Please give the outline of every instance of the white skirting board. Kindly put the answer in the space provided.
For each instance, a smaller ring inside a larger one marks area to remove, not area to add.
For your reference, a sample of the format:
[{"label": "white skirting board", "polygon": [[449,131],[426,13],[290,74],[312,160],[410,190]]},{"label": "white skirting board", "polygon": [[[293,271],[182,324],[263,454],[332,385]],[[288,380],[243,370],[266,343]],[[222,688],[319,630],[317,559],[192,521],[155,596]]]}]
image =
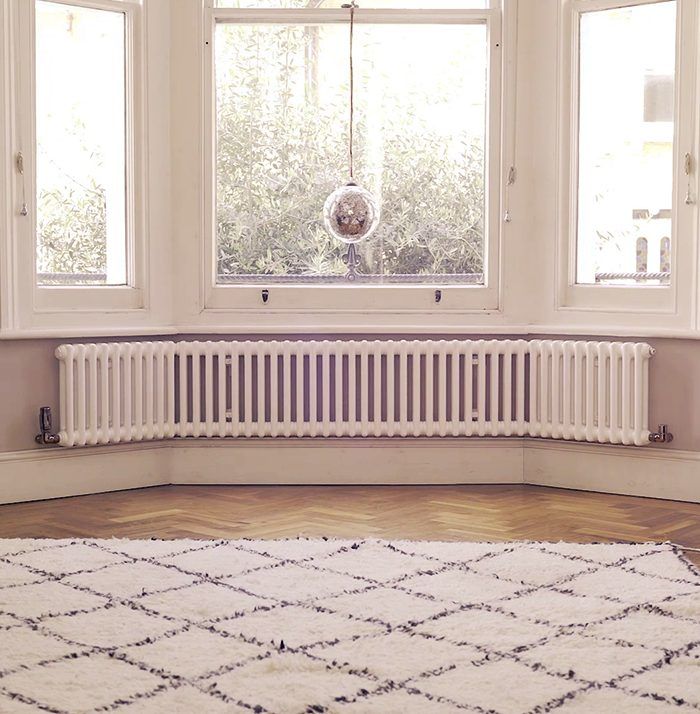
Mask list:
[{"label": "white skirting board", "polygon": [[63,497],[165,484],[169,483],[164,458],[166,453],[160,444],[132,444],[123,446],[68,450],[57,448],[4,453],[0,454],[0,503],[6,503]]},{"label": "white skirting board", "polygon": [[694,502],[700,502],[700,452],[646,448],[623,447],[539,441],[532,440],[524,445],[524,481],[528,484],[629,495]]},{"label": "white skirting board", "polygon": [[446,439],[361,440],[351,439],[199,441],[187,440],[63,450],[54,448],[0,454],[0,504],[168,484],[364,484],[531,484],[696,502],[700,502],[700,453],[696,452],[526,439]]},{"label": "white skirting board", "polygon": [[520,442],[489,439],[467,442],[463,439],[418,439],[394,440],[341,438],[337,439],[254,441],[241,442],[233,452],[229,444],[216,441],[209,443],[194,440],[178,444],[171,454],[171,477],[173,483],[184,484],[316,484],[397,484],[522,483],[522,448]]}]

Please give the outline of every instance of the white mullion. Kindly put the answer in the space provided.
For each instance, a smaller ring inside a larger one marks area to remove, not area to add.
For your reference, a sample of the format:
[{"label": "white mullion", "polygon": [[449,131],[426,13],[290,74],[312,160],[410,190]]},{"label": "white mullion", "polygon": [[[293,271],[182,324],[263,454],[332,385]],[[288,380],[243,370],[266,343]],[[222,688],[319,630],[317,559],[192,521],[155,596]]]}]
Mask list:
[{"label": "white mullion", "polygon": [[[12,133],[15,123],[10,113],[14,106],[12,99],[13,42],[15,33],[12,9],[9,3],[0,1],[0,160],[2,164],[0,171],[0,186],[5,187],[0,193],[0,232],[8,237],[13,234],[15,217],[21,196],[18,194],[14,158],[14,153],[17,149]],[[16,269],[4,270],[0,284],[0,324],[5,327],[15,327],[15,317],[16,297],[15,280]],[[14,260],[13,247],[9,240],[2,240],[0,244],[0,265],[11,266]]]},{"label": "white mullion", "polygon": [[[125,257],[126,285],[130,287],[137,287],[141,282],[142,276],[138,275],[137,270],[143,263],[143,253],[140,261],[136,261],[136,180],[136,160],[139,143],[136,128],[145,126],[145,121],[137,122],[137,109],[142,107],[143,96],[137,100],[136,61],[144,59],[136,56],[141,43],[136,42],[137,27],[140,17],[131,5],[124,11],[125,33],[124,41],[125,77],[125,134],[124,141],[126,174],[125,179],[125,208],[126,253]],[[114,0],[110,0],[110,5],[114,5]]]},{"label": "white mullion", "polygon": [[[698,153],[700,127],[698,123],[698,101],[700,89],[700,11],[697,0],[677,0],[676,15],[676,43],[674,101],[674,175],[671,232],[671,287],[677,305],[688,301],[691,294],[697,296],[697,271],[693,266],[697,265],[700,236],[700,223],[698,218]],[[698,299],[694,297],[691,308],[693,325],[698,318]],[[691,155],[691,167],[690,176],[685,173],[685,153]],[[686,191],[690,183],[691,202],[686,204]],[[683,260],[679,260],[679,254],[684,255]],[[687,286],[684,292],[683,285]]]},{"label": "white mullion", "polygon": [[[14,111],[16,126],[13,149],[13,161],[19,151],[23,154],[24,175],[15,174],[17,193],[13,208],[17,239],[14,244],[15,257],[20,271],[16,287],[17,304],[21,323],[25,323],[27,314],[31,314],[37,282],[36,277],[36,141],[35,52],[35,2],[14,3],[15,16],[14,59],[15,106]],[[19,215],[20,205],[24,199],[27,204],[28,214],[24,216]]]},{"label": "white mullion", "polygon": [[570,80],[570,101],[571,115],[569,119],[570,135],[569,139],[570,157],[568,180],[569,199],[568,222],[570,246],[568,264],[568,285],[577,285],[578,247],[578,207],[580,116],[580,42],[581,12],[573,9],[569,20],[569,27],[571,47],[570,61],[568,65]]},{"label": "white mullion", "polygon": [[485,155],[485,180],[487,189],[484,198],[485,231],[484,242],[483,287],[498,290],[500,226],[502,190],[501,175],[506,170],[502,166],[503,149],[502,142],[504,124],[501,110],[503,71],[502,19],[500,13],[491,13],[487,23],[487,51],[488,55],[486,96]]},{"label": "white mullion", "polygon": [[216,98],[215,75],[216,69],[214,65],[215,45],[216,10],[210,6],[212,0],[205,0],[206,6],[202,14],[201,37],[201,70],[202,103],[201,110],[203,159],[202,164],[203,176],[202,209],[203,213],[201,217],[203,232],[203,264],[200,270],[200,305],[206,305],[213,290],[217,289],[217,236],[215,228],[216,220],[216,163],[215,150],[217,137],[216,114]]}]

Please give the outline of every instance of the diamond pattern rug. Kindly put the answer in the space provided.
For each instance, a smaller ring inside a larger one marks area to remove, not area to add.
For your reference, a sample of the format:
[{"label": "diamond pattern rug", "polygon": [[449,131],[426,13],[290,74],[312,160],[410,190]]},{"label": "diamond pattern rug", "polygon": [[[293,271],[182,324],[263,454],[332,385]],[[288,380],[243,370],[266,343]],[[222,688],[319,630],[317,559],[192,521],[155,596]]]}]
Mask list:
[{"label": "diamond pattern rug", "polygon": [[275,541],[0,540],[0,713],[67,712],[339,713],[358,714],[470,712],[485,714],[700,711],[700,573],[669,544],[468,543],[353,541],[296,539]]}]

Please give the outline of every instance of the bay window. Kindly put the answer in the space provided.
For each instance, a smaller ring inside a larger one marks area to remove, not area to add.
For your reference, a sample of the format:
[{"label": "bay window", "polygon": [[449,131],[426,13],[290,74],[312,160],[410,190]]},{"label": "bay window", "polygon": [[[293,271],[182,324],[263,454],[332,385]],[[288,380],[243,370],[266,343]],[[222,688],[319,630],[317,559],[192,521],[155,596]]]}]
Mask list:
[{"label": "bay window", "polygon": [[1,189],[0,194],[0,337],[190,332],[285,333],[527,332],[694,335],[700,331],[697,186],[699,2],[688,0],[359,0],[354,29],[354,179],[375,197],[381,213],[378,229],[351,252],[324,226],[324,202],[349,177],[349,10],[336,0],[0,0]]}]

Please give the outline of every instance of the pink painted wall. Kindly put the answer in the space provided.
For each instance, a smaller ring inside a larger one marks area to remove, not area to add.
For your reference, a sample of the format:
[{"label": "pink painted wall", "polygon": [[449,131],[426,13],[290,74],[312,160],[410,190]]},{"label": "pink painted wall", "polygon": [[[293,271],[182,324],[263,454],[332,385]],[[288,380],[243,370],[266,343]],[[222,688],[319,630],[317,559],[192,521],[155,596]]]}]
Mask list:
[{"label": "pink painted wall", "polygon": [[[85,339],[73,340],[48,339],[44,340],[0,340],[0,452],[38,448],[33,439],[37,429],[37,414],[40,406],[51,405],[56,413],[58,405],[58,366],[53,354],[57,345],[67,342],[102,341]],[[700,341],[676,339],[646,339],[657,351],[651,362],[651,398],[650,423],[653,428],[659,423],[668,423],[676,438],[671,445],[660,445],[652,448],[700,451]],[[221,335],[187,335],[152,339],[228,339]],[[245,337],[260,339],[281,339],[277,336],[252,335]],[[324,335],[314,336],[324,340],[334,336]],[[413,337],[401,334],[397,339]],[[456,335],[448,335],[445,339],[455,339]],[[473,334],[462,337],[478,337]]]}]

